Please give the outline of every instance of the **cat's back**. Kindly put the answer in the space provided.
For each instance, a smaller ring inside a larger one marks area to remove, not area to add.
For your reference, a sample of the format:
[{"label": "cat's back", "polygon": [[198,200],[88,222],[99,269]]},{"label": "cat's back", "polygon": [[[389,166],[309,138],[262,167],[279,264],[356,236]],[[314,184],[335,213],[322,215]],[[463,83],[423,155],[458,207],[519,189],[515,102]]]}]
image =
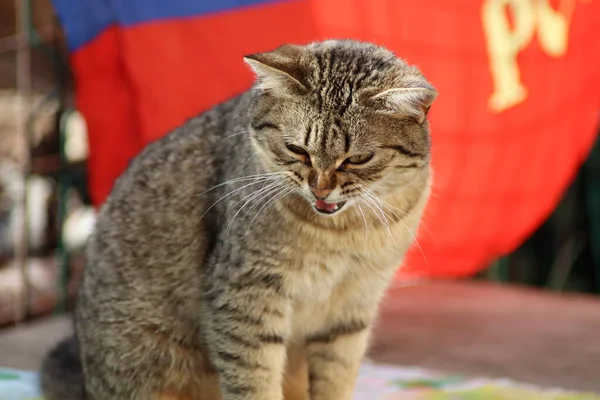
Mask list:
[{"label": "cat's back", "polygon": [[201,194],[217,184],[221,174],[220,169],[222,154],[220,143],[235,118],[231,115],[241,99],[236,98],[190,120],[166,136],[147,146],[132,162],[115,184],[110,195],[100,210],[95,230],[88,245],[87,254],[88,262],[80,292],[81,309],[93,310],[102,298],[110,299],[111,308],[119,308],[118,303],[138,302],[140,310],[164,310],[166,314],[177,308],[182,299],[192,299],[197,296],[198,267],[210,244],[210,218],[202,218],[212,199]]},{"label": "cat's back", "polygon": [[[145,147],[131,162],[127,169],[117,180],[98,217],[97,232],[96,237],[102,237],[108,240],[117,235],[121,235],[120,239],[139,234],[165,236],[165,239],[176,241],[180,239],[179,234],[186,230],[191,224],[198,223],[201,214],[206,210],[210,197],[202,195],[222,178],[222,169],[223,159],[229,158],[228,149],[222,147],[222,141],[236,125],[244,123],[236,114],[244,114],[239,110],[245,108],[245,96],[241,95],[189,120],[175,130]],[[148,240],[148,236],[135,238],[141,241]],[[170,232],[165,232],[159,228],[169,228]]]},{"label": "cat's back", "polygon": [[[128,240],[139,241],[140,245],[156,236],[160,236],[169,241],[180,234],[178,228],[191,223],[192,216],[202,208],[202,196],[198,196],[203,189],[212,185],[217,177],[215,143],[219,128],[219,121],[216,116],[208,114],[191,119],[182,126],[166,136],[147,146],[130,164],[126,171],[117,180],[99,214],[95,236],[98,240],[113,241],[122,241],[123,247],[128,246]],[[191,217],[182,220],[182,214]]]}]

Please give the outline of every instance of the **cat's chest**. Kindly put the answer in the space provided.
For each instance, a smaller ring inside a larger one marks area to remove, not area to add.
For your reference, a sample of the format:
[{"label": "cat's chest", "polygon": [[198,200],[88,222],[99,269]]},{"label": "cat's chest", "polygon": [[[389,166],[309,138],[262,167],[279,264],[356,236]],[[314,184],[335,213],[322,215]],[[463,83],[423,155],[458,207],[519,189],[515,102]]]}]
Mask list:
[{"label": "cat's chest", "polygon": [[367,257],[349,253],[327,256],[322,254],[309,255],[305,256],[302,266],[289,276],[290,282],[288,289],[294,300],[293,321],[293,336],[302,337],[321,330],[331,319],[333,314],[342,312],[358,298],[363,299],[370,296],[377,296],[377,292],[385,286],[385,276],[395,269],[388,257],[378,257],[374,254]]},{"label": "cat's chest", "polygon": [[383,246],[376,250],[371,247],[365,247],[365,251],[347,246],[343,246],[343,250],[335,250],[326,251],[322,248],[306,249],[302,251],[298,251],[295,258],[297,262],[294,268],[290,268],[287,283],[287,289],[292,298],[301,303],[306,302],[322,302],[327,301],[338,286],[349,280],[369,280],[397,267],[401,259],[402,254],[396,251],[393,247]]},{"label": "cat's chest", "polygon": [[359,267],[358,263],[349,257],[340,256],[332,257],[307,256],[293,275],[288,288],[293,300],[292,336],[302,339],[311,333],[319,330],[327,320],[331,312],[331,299],[333,294],[352,271]]},{"label": "cat's chest", "polygon": [[293,271],[288,282],[288,292],[298,303],[326,301],[331,293],[350,272],[359,268],[359,263],[351,257],[341,254],[327,256],[312,253],[304,255],[299,264]]}]

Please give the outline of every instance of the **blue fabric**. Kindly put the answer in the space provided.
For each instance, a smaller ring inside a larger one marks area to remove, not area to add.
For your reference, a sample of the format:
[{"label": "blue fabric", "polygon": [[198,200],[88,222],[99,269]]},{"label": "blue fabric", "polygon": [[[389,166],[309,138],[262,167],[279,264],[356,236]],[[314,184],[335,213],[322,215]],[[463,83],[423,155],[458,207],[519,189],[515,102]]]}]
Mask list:
[{"label": "blue fabric", "polygon": [[69,50],[73,51],[76,50],[94,38],[110,25],[116,23],[109,5],[108,0],[52,0],[53,5],[66,36]]},{"label": "blue fabric", "polygon": [[112,25],[129,26],[164,19],[176,19],[216,13],[244,7],[281,2],[290,0],[125,0],[51,0],[54,6],[67,37],[69,50],[75,51],[100,34],[103,30]]}]

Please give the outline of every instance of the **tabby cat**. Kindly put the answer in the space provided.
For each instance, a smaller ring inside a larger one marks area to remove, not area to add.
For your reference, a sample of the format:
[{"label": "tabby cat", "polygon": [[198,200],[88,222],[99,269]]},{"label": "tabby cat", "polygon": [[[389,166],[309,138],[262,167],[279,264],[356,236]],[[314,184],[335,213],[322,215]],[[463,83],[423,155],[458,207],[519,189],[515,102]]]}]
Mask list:
[{"label": "tabby cat", "polygon": [[258,78],[251,90],[202,114],[146,148],[117,181],[101,211],[88,250],[89,261],[80,290],[74,317],[76,334],[51,351],[43,365],[43,387],[49,400],[279,400],[284,399],[351,400],[359,366],[366,350],[380,299],[416,234],[430,191],[430,142],[427,112],[438,93],[416,67],[408,65],[385,48],[368,43],[346,40],[331,40],[304,45],[285,45],[274,50],[244,57]]}]

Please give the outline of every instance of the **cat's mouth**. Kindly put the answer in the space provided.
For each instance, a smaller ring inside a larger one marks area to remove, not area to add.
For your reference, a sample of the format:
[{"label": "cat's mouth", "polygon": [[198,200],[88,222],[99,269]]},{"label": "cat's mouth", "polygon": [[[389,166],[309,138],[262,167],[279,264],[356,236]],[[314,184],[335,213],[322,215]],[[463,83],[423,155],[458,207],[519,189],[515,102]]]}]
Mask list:
[{"label": "cat's mouth", "polygon": [[320,213],[327,214],[333,214],[340,210],[344,205],[345,205],[346,201],[344,201],[336,203],[329,203],[325,201],[321,200],[316,200],[314,204],[314,208]]}]

